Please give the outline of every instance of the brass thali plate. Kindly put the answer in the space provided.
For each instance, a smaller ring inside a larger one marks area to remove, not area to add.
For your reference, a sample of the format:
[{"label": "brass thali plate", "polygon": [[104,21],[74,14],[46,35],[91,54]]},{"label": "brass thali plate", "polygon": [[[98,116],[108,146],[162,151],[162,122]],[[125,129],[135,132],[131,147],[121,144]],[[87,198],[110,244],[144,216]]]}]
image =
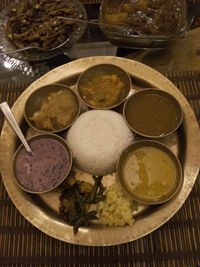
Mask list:
[{"label": "brass thali plate", "polygon": [[136,220],[133,226],[117,227],[108,227],[97,224],[93,224],[88,227],[84,227],[80,228],[78,234],[75,235],[71,226],[70,226],[59,217],[56,211],[58,204],[58,192],[53,192],[40,195],[34,195],[23,192],[15,183],[12,174],[12,163],[14,152],[19,144],[17,138],[9,124],[5,122],[1,133],[0,154],[0,162],[2,178],[8,193],[11,199],[16,207],[26,219],[43,232],[59,240],[75,244],[97,246],[106,246],[119,244],[136,240],[150,233],[158,228],[170,219],[181,207],[187,198],[194,184],[199,171],[200,159],[200,134],[198,124],[194,114],[189,104],[185,98],[172,82],[162,75],[148,66],[132,60],[115,57],[91,57],[74,61],[59,67],[51,71],[40,78],[30,85],[18,99],[12,108],[14,114],[24,131],[27,131],[23,116],[24,107],[26,100],[31,93],[40,87],[47,84],[59,82],[74,87],[80,73],[93,65],[103,63],[110,63],[115,64],[124,69],[131,75],[133,84],[133,89],[138,90],[141,88],[154,87],[161,89],[170,93],[177,99],[183,109],[184,117],[182,125],[174,135],[160,141],[166,144],[178,155],[184,171],[184,179],[182,188],[176,196],[165,204],[152,207],[147,209],[143,208],[141,213],[136,214]]}]

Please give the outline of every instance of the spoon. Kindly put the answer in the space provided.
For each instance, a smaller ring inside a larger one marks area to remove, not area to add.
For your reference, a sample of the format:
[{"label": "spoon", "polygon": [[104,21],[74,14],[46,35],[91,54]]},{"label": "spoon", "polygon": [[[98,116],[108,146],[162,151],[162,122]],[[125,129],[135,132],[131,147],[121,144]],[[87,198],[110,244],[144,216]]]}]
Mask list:
[{"label": "spoon", "polygon": [[14,50],[2,52],[1,51],[0,56],[7,55],[17,52],[22,52],[28,50],[34,50],[32,49],[37,50],[43,52],[50,52],[55,50],[63,46],[67,43],[68,39],[64,41],[64,42],[57,46],[53,48],[49,49],[44,49],[39,47],[33,46],[29,46],[21,48],[16,49]]},{"label": "spoon", "polygon": [[26,47],[22,48],[9,51],[2,52],[1,51],[0,56],[7,55],[17,52],[19,52],[32,49],[36,49],[44,51],[44,50],[38,47]]},{"label": "spoon", "polygon": [[11,125],[15,132],[17,134],[24,146],[28,153],[29,152],[32,156],[33,154],[33,152],[27,142],[17,122],[8,104],[6,103],[8,102],[4,102],[0,104],[0,108]]}]

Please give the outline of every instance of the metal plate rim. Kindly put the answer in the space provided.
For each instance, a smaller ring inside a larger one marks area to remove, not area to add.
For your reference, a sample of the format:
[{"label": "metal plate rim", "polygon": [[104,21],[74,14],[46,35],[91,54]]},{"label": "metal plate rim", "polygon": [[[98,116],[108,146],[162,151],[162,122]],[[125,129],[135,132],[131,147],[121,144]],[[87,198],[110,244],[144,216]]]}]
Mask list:
[{"label": "metal plate rim", "polygon": [[183,108],[184,116],[183,122],[185,126],[186,130],[187,150],[185,162],[183,187],[174,199],[162,205],[162,209],[156,210],[151,216],[143,218],[143,221],[137,220],[133,226],[119,227],[96,227],[92,226],[88,228],[81,228],[76,236],[73,233],[72,228],[68,225],[64,224],[62,220],[56,219],[49,215],[43,210],[35,206],[31,199],[26,197],[26,193],[22,192],[15,184],[10,174],[12,167],[8,160],[13,156],[14,150],[14,146],[16,138],[7,122],[5,122],[1,133],[0,152],[1,173],[4,184],[9,195],[16,207],[26,219],[43,232],[59,240],[79,245],[98,246],[105,246],[121,244],[133,241],[145,236],[158,228],[170,219],[181,207],[187,198],[195,182],[199,170],[200,154],[200,134],[198,124],[195,115],[186,99],[173,83],[161,74],[153,69],[141,63],[132,60],[115,57],[101,57],[95,57],[83,58],[61,66],[49,72],[31,84],[17,100],[12,109],[18,121],[22,119],[21,115],[23,110],[25,101],[32,92],[41,86],[58,81],[66,77],[81,73],[85,69],[90,66],[100,63],[107,63],[111,62],[123,68],[133,76],[147,81],[154,86],[172,93],[178,100]]}]

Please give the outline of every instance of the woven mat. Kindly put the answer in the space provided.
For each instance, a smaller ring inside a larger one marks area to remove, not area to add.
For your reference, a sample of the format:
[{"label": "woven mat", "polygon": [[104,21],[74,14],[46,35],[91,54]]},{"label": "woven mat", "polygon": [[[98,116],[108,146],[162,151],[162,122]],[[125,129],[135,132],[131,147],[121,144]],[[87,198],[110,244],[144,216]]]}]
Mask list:
[{"label": "woven mat", "polygon": [[[73,245],[56,240],[44,234],[33,226],[20,214],[12,203],[1,180],[0,181],[0,266],[64,266],[103,266],[107,267],[111,266],[144,267],[200,267],[200,201],[199,197],[200,193],[200,176],[199,176],[191,193],[183,206],[171,220],[159,229],[147,236],[136,241],[121,245],[109,247],[90,247]],[[187,98],[200,122],[200,72],[183,72],[181,73],[167,73],[167,76],[174,82]],[[12,105],[28,84],[21,84],[7,83],[0,86],[0,102],[5,101]],[[3,119],[1,115],[0,120],[1,127]]]}]

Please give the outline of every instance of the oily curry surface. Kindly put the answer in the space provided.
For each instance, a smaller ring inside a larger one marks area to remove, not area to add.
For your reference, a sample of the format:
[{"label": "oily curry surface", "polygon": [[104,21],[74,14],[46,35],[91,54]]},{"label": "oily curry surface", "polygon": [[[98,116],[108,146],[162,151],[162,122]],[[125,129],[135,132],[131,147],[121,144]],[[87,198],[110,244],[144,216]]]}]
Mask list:
[{"label": "oily curry surface", "polygon": [[145,135],[156,136],[162,136],[172,132],[176,129],[181,119],[181,115],[175,102],[168,98],[162,95],[154,93],[150,93],[146,94],[140,94],[132,98],[129,102],[126,107],[126,117],[127,121],[132,128],[137,132]]},{"label": "oily curry surface", "polygon": [[135,195],[140,198],[144,198],[152,201],[157,200],[164,196],[168,195],[175,185],[177,177],[177,172],[175,164],[168,154],[157,148],[153,147],[143,147],[131,152],[125,161],[123,171],[123,175],[126,186]]}]

